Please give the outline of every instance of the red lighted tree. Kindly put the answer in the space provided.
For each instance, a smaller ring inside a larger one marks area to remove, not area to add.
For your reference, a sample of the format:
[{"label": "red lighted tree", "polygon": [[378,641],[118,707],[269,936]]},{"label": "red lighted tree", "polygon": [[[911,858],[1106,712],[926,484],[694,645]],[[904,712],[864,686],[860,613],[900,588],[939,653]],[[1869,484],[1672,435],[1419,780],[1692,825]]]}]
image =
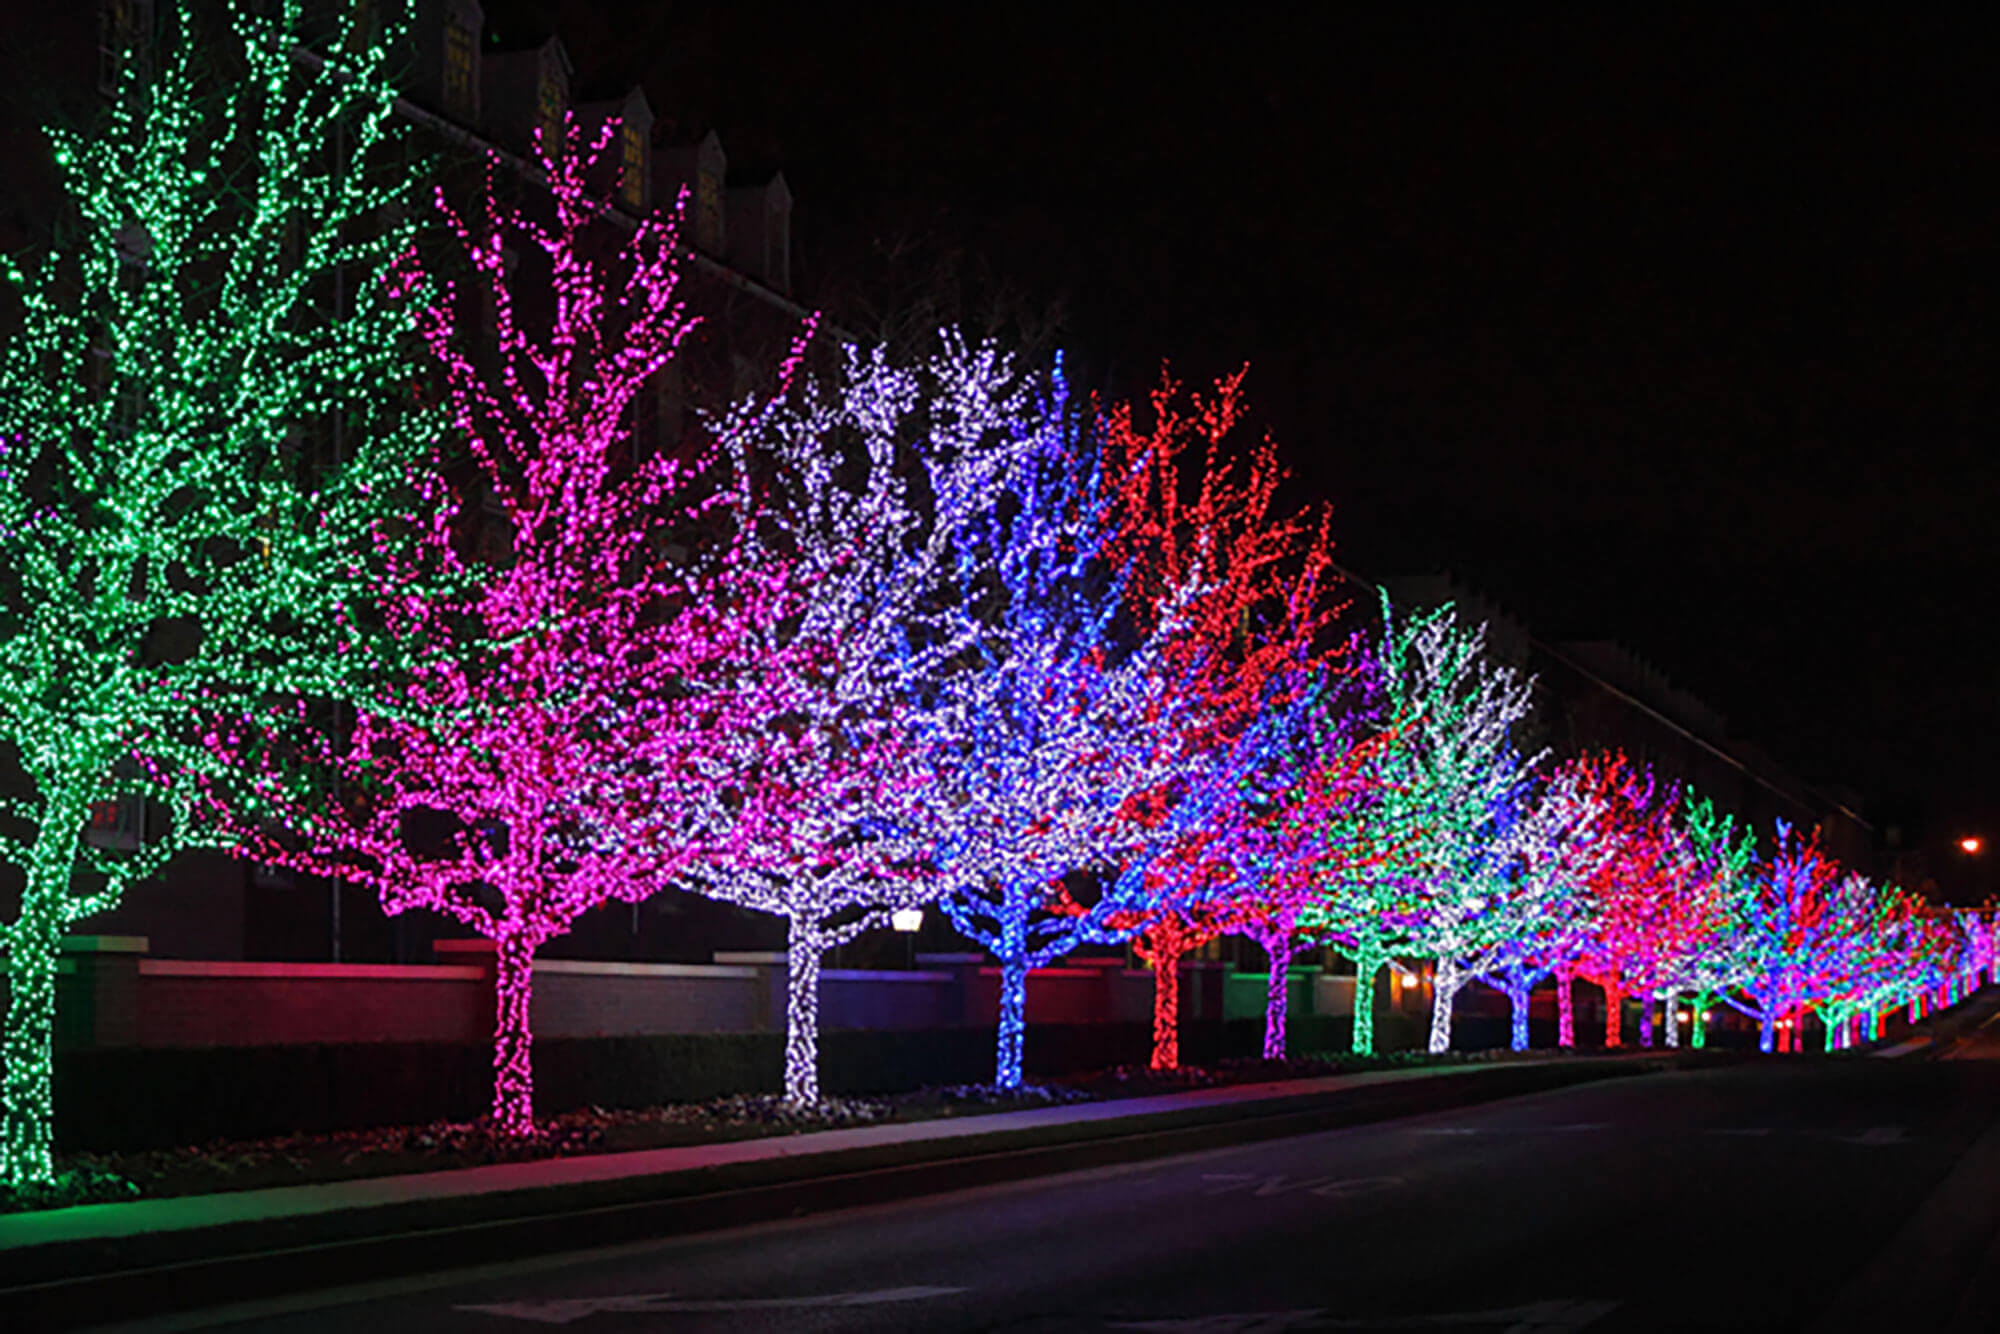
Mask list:
[{"label": "red lighted tree", "polygon": [[[691,862],[719,855],[733,828],[683,819],[708,789],[730,788],[736,833],[771,818],[784,791],[752,781],[757,761],[791,743],[769,727],[765,685],[796,665],[754,652],[791,608],[784,567],[749,568],[726,510],[735,497],[710,460],[657,455],[637,464],[624,424],[640,388],[669,362],[693,322],[676,297],[675,228],[655,215],[622,240],[585,183],[615,124],[587,144],[568,126],[563,144],[537,145],[549,192],[545,221],[486,202],[484,221],[469,225],[440,201],[492,311],[492,347],[461,337],[450,286],[422,322],[479,481],[492,498],[485,549],[502,553],[488,565],[466,564],[453,554],[452,505],[410,543],[463,575],[463,593],[449,598],[402,597],[379,609],[391,629],[424,648],[422,667],[340,732],[303,726],[275,736],[268,718],[216,740],[221,748],[265,767],[257,788],[282,834],[250,834],[256,856],[373,886],[391,915],[419,907],[445,915],[497,944],[494,1118],[510,1134],[532,1131],[530,990],[535,951],[593,907],[649,896]],[[348,796],[331,803],[315,794],[311,776],[331,770]],[[693,552],[672,565],[655,554],[671,545]]]},{"label": "red lighted tree", "polygon": [[[1325,510],[1284,514],[1277,494],[1285,476],[1268,437],[1243,452],[1229,449],[1244,413],[1241,372],[1218,381],[1211,395],[1186,394],[1165,372],[1142,414],[1130,402],[1113,405],[1105,415],[1105,469],[1116,513],[1112,561],[1132,583],[1142,632],[1158,628],[1145,620],[1171,605],[1178,624],[1165,652],[1169,676],[1202,705],[1202,715],[1186,738],[1199,757],[1191,769],[1194,799],[1175,802],[1164,850],[1147,871],[1155,892],[1137,915],[1135,947],[1155,976],[1154,1068],[1178,1064],[1178,969],[1188,952],[1264,918],[1258,894],[1284,880],[1240,875],[1236,855],[1246,822],[1278,819],[1271,786],[1296,765],[1282,732],[1314,681],[1317,644],[1336,615],[1329,521]],[[1170,602],[1165,593],[1178,588],[1191,592]]]},{"label": "red lighted tree", "polygon": [[1560,987],[1567,991],[1575,975],[1596,983],[1605,991],[1605,1046],[1623,1046],[1622,1007],[1625,996],[1637,990],[1642,1003],[1642,1023],[1649,1039],[1651,987],[1667,978],[1671,962],[1692,939],[1700,920],[1686,909],[1693,902],[1694,858],[1677,819],[1681,801],[1679,792],[1618,752],[1584,757],[1573,766],[1588,793],[1603,806],[1600,826],[1616,844],[1587,882],[1590,929],[1556,970]]}]

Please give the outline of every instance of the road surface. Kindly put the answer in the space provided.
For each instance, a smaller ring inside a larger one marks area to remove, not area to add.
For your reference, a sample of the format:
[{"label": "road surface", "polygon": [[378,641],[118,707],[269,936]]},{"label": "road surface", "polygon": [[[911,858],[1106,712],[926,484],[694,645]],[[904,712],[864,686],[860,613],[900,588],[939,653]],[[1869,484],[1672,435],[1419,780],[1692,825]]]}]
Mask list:
[{"label": "road surface", "polygon": [[[1155,1331],[1452,1330],[1551,1334],[1730,1329],[2000,1330],[2000,1297],[1974,1280],[2000,1221],[2000,1032],[1983,1029],[1945,1061],[1787,1059],[1623,1079],[1436,1115],[687,1238],[379,1284],[120,1328],[154,1332],[231,1324],[277,1334],[499,1334],[813,1330]],[[1996,1303],[1992,1321],[1963,1303]]]}]

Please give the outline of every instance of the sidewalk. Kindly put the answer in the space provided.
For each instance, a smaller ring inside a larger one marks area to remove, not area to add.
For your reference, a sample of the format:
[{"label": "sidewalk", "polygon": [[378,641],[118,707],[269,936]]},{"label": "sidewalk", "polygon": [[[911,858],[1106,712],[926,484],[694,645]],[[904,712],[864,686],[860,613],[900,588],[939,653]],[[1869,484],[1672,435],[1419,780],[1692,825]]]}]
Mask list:
[{"label": "sidewalk", "polygon": [[645,1151],[583,1156],[324,1184],[140,1201],[0,1216],[0,1325],[57,1328],[349,1282],[742,1224],[1357,1124],[1670,1067],[1672,1053],[1637,1053],[1379,1072],[1197,1090],[1167,1095]]},{"label": "sidewalk", "polygon": [[1950,1008],[1935,1012],[1913,1025],[1910,1036],[1897,1043],[1878,1046],[1867,1054],[1875,1059],[1903,1059],[1916,1057],[1927,1060],[1961,1058],[1964,1047],[1981,1039],[1984,1030],[2000,1016],[2000,986],[1988,986],[1972,993]]}]

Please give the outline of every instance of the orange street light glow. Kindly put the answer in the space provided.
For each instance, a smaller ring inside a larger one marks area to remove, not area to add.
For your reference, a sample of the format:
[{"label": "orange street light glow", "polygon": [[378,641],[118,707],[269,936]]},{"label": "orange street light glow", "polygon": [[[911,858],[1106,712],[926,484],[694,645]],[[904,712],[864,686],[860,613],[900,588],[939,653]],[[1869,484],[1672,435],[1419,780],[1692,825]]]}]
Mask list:
[{"label": "orange street light glow", "polygon": [[1983,840],[1977,837],[1965,837],[1958,842],[1961,849],[1968,854],[1977,854],[1983,849]]}]

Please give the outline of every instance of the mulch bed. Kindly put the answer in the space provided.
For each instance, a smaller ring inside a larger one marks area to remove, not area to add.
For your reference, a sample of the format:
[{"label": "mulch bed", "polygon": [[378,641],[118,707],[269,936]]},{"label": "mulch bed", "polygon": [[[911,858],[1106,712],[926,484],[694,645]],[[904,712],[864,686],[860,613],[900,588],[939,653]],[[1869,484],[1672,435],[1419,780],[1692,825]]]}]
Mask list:
[{"label": "mulch bed", "polygon": [[734,1095],[701,1103],[630,1109],[583,1108],[544,1118],[529,1138],[500,1135],[490,1119],[227,1142],[152,1151],[59,1154],[59,1180],[49,1187],[0,1188],[0,1213],[137,1199],[317,1183],[577,1155],[702,1144],[884,1123],[917,1121],[1183,1091],[1195,1088],[1411,1066],[1497,1059],[1506,1053],[1396,1053],[1366,1059],[1345,1055],[1227,1062],[1165,1071],[1130,1065],[1006,1091],[983,1085],[940,1086],[880,1098],[829,1097],[812,1107],[791,1107],[777,1095]]}]

